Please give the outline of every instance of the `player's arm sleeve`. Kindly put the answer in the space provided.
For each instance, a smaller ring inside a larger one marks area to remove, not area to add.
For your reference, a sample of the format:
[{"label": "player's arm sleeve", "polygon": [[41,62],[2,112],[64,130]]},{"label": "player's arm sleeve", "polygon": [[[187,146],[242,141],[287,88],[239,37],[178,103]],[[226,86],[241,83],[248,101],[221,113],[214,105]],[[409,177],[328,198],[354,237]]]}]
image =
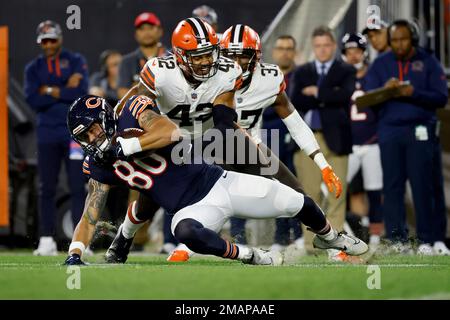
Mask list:
[{"label": "player's arm sleeve", "polygon": [[27,103],[29,104],[31,108],[37,112],[43,111],[51,105],[58,101],[50,95],[43,95],[39,94],[39,89],[41,85],[40,81],[38,77],[36,68],[34,64],[31,64],[26,67],[25,72],[24,90]]},{"label": "player's arm sleeve", "polygon": [[429,70],[427,76],[427,82],[425,87],[426,89],[419,88],[415,88],[411,97],[411,102],[419,106],[429,109],[434,110],[438,108],[444,108],[448,100],[448,91],[446,77],[444,72],[440,64],[436,58],[432,57],[427,60]]},{"label": "player's arm sleeve", "polygon": [[83,75],[77,88],[72,88],[62,87],[60,90],[60,99],[67,102],[72,102],[79,97],[87,94],[89,85],[89,79],[87,63],[84,57],[78,54],[75,58],[76,63],[72,74],[77,73]]},{"label": "player's arm sleeve", "polygon": [[[149,60],[143,68],[140,73],[140,83],[152,94],[156,97],[158,97],[159,96],[158,91],[156,85],[156,78],[155,76],[156,72],[155,68],[151,67],[153,63],[158,58],[154,58],[150,60]],[[161,78],[162,75],[158,75],[158,84],[160,84],[162,79]]]},{"label": "player's arm sleeve", "polygon": [[77,254],[82,255],[86,247],[89,246],[95,231],[95,226],[99,219],[105,207],[110,187],[109,185],[101,183],[91,178],[88,183],[88,191],[82,216],[75,229],[74,232],[71,244],[69,247],[69,254]]}]

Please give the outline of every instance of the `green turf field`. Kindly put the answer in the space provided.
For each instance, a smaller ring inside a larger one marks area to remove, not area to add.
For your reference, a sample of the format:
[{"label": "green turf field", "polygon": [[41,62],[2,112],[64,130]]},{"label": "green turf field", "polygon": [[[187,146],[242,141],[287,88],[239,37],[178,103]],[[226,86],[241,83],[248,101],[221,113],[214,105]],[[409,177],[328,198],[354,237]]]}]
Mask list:
[{"label": "green turf field", "polygon": [[179,264],[171,264],[165,261],[165,256],[160,255],[142,256],[131,256],[126,265],[104,265],[100,254],[89,258],[91,265],[80,269],[80,289],[67,289],[67,279],[73,274],[67,274],[67,268],[60,265],[66,256],[48,257],[35,257],[28,253],[18,253],[2,252],[0,256],[0,299],[403,299],[407,298],[420,299],[450,299],[450,257],[429,257],[405,256],[371,257],[370,265],[379,265],[381,288],[369,290],[367,286],[368,278],[374,274],[368,272],[368,265],[349,265],[328,262],[325,256],[313,257],[302,257],[291,265],[278,267],[256,266],[244,265],[238,262],[218,259],[213,257],[193,257],[190,262]]}]

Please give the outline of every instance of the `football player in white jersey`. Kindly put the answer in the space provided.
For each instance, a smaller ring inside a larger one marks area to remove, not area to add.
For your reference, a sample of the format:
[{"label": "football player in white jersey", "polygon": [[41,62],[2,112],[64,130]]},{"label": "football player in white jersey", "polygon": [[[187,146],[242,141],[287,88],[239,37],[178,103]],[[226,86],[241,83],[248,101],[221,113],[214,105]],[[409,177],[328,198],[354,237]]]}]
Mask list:
[{"label": "football player in white jersey", "polygon": [[[312,132],[291,103],[285,92],[285,86],[284,75],[278,66],[261,62],[261,43],[258,33],[247,25],[237,24],[229,28],[225,31],[221,40],[221,54],[234,60],[239,63],[243,71],[243,84],[235,93],[235,102],[239,126],[247,130],[262,150],[271,155],[271,161],[279,161],[278,172],[273,176],[281,182],[303,193],[296,178],[262,142],[260,130],[262,126],[262,114],[266,108],[271,107],[280,116],[297,145],[314,160],[318,167],[322,172],[323,179],[332,193],[330,181],[335,178],[335,174],[321,152]],[[336,198],[342,189],[336,188]]]},{"label": "football player in white jersey", "polygon": [[[219,42],[213,29],[206,22],[196,18],[188,18],[178,24],[172,35],[173,54],[167,57],[154,58],[149,60],[141,72],[141,76],[139,93],[146,95],[154,99],[160,111],[165,114],[195,138],[199,137],[207,130],[213,127],[223,132],[227,129],[232,129],[237,127],[234,121],[236,114],[234,107],[235,92],[242,85],[242,71],[239,64],[230,59],[221,57],[219,53]],[[305,125],[295,132],[301,136],[298,140],[303,142],[301,146],[316,162],[322,166],[324,178],[332,193],[333,186],[336,190],[336,196],[340,195],[342,189],[339,179],[334,173],[324,158],[309,128]],[[109,249],[106,258],[111,262],[125,262],[132,239],[123,239],[122,235],[118,234]],[[152,217],[151,210],[133,209],[135,230],[128,230],[127,234],[134,234],[145,220]],[[178,250],[169,257],[169,261],[185,261],[189,258],[190,250]],[[246,165],[235,170],[259,175],[261,171],[257,172],[253,169],[262,167]],[[310,203],[311,211],[322,211],[309,197],[305,196]],[[294,189],[301,190],[295,177],[291,174],[291,184],[295,185]],[[142,208],[142,203],[131,207]]]}]

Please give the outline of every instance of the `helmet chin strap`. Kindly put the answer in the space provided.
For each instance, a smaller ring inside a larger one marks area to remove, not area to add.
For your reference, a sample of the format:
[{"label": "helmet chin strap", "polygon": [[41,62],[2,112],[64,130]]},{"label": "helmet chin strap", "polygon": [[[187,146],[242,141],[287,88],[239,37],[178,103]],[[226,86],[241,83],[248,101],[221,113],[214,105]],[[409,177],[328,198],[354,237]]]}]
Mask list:
[{"label": "helmet chin strap", "polygon": [[101,151],[105,151],[109,145],[109,142],[107,138],[105,136],[105,139],[103,143],[98,147]]}]

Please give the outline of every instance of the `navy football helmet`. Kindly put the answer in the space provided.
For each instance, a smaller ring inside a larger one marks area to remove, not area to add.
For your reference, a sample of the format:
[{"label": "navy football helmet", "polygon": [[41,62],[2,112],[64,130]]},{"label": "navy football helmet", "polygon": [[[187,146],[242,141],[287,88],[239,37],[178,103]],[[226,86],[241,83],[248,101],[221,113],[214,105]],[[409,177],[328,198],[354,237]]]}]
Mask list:
[{"label": "navy football helmet", "polygon": [[[104,98],[92,95],[86,95],[79,98],[71,104],[67,117],[67,125],[73,140],[80,144],[86,154],[93,157],[96,160],[100,160],[104,158],[105,152],[111,148],[112,142],[117,130],[117,117],[113,109]],[[103,133],[93,141],[89,141],[87,133],[88,129],[95,123],[98,123],[103,130]]]}]

